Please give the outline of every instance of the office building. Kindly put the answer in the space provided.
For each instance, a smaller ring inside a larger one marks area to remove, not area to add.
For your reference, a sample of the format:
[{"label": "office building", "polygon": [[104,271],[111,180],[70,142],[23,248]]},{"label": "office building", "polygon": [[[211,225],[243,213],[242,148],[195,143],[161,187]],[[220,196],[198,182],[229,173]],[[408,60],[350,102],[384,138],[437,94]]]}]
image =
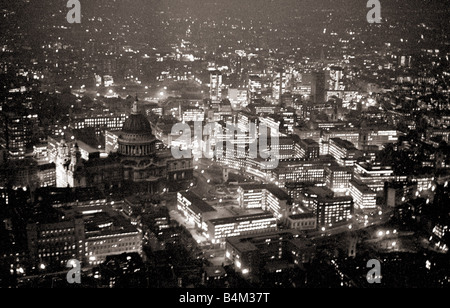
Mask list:
[{"label": "office building", "polygon": [[375,210],[377,206],[376,201],[376,192],[370,189],[367,185],[360,182],[356,180],[350,180],[350,194],[353,199],[355,209],[365,211],[371,211]]},{"label": "office building", "polygon": [[35,264],[54,265],[64,266],[69,259],[78,259],[84,265],[95,265],[102,262],[110,255],[135,252],[142,255],[142,235],[140,231],[121,215],[110,211],[105,196],[98,190],[94,188],[56,188],[49,187],[36,190],[34,199],[38,210],[27,225],[27,239],[29,254]]},{"label": "office building", "polygon": [[329,141],[329,154],[333,156],[339,165],[345,167],[352,166],[356,163],[356,159],[360,157],[360,153],[354,146],[351,142],[338,138],[330,138]]},{"label": "office building", "polygon": [[177,207],[189,223],[193,223],[196,228],[201,231],[210,242],[214,244],[223,244],[226,238],[246,234],[250,234],[272,230],[276,230],[277,226],[277,221],[272,213],[259,207],[244,208],[231,210],[226,207],[214,207],[210,205],[195,194],[191,192],[183,192],[177,193]]},{"label": "office building", "polygon": [[253,102],[256,98],[257,99],[261,98],[262,90],[262,82],[261,78],[257,75],[249,75],[248,81],[248,85],[247,92],[248,90],[247,99],[249,104]]},{"label": "office building", "polygon": [[397,130],[388,128],[386,129],[365,129],[360,132],[360,149],[364,149],[368,146],[377,146],[380,151],[383,148],[385,144],[396,143],[400,134]]},{"label": "office building", "polygon": [[205,214],[209,212],[216,212],[216,210],[206,202],[190,191],[186,192],[177,192],[177,208],[183,215],[188,221],[194,223],[197,228],[202,229],[206,229],[206,223]]},{"label": "office building", "polygon": [[323,71],[319,71],[317,72],[313,72],[312,74],[311,91],[311,95],[313,99],[313,102],[317,104],[320,103],[324,103],[325,101],[326,87],[326,83],[325,72]]},{"label": "office building", "polygon": [[270,175],[276,185],[280,187],[285,187],[286,184],[291,182],[310,183],[325,183],[325,167],[334,164],[331,160],[325,158],[320,160],[320,158],[316,160],[307,161],[299,160],[293,160],[279,161],[278,165],[276,169],[270,170]]},{"label": "office building", "polygon": [[315,141],[311,139],[302,139],[298,142],[300,154],[300,158],[307,160],[317,159],[319,157],[320,153],[320,148],[319,144]]},{"label": "office building", "polygon": [[118,142],[121,130],[106,130],[105,133],[105,152],[106,154],[115,153],[118,151],[118,146],[119,148]]},{"label": "office building", "polygon": [[64,265],[71,259],[76,259],[83,262],[85,255],[85,247],[84,243],[85,237],[84,226],[84,221],[80,218],[66,218],[62,215],[50,221],[41,220],[27,224],[27,242],[30,259],[33,264],[42,264],[47,267],[49,264]]},{"label": "office building", "polygon": [[4,111],[0,112],[0,144],[7,152],[7,159],[16,160],[24,159],[27,149],[30,145],[34,126],[37,121],[37,114],[30,114],[26,111],[16,110],[14,111]]},{"label": "office building", "polygon": [[277,221],[272,213],[266,212],[265,213],[247,214],[207,220],[207,237],[213,244],[223,242],[226,238],[243,235],[252,234],[277,230]]},{"label": "office building", "polygon": [[334,166],[330,166],[325,169],[326,186],[336,193],[341,194],[348,192],[350,185],[350,180],[352,180],[353,175],[352,170],[348,167]]},{"label": "office building", "polygon": [[81,129],[90,128],[94,128],[97,135],[104,134],[106,130],[120,130],[127,118],[127,115],[124,113],[102,113],[89,112],[85,113],[71,113],[69,119],[69,127],[76,130]]},{"label": "office building", "polygon": [[210,99],[215,103],[220,102],[222,98],[222,74],[219,70],[215,70],[210,72]]},{"label": "office building", "polygon": [[227,238],[225,248],[225,257],[232,262],[234,270],[246,277],[254,277],[264,273],[281,272],[295,266],[300,266],[311,261],[315,252],[315,248],[309,240],[301,238],[298,230],[283,230],[281,231],[275,231],[254,235],[249,235]]},{"label": "office building", "polygon": [[333,129],[326,131],[323,132],[323,134],[320,145],[321,145],[321,154],[324,155],[329,154],[329,140],[332,138],[339,138],[346,141],[351,142],[355,147],[360,144],[359,143],[360,133],[358,129],[353,129],[355,128],[347,129],[344,128],[340,129]]},{"label": "office building", "polygon": [[238,195],[239,193],[239,203],[240,207],[245,209],[260,208],[265,211],[269,211],[279,220],[287,215],[291,206],[291,201],[288,194],[281,189],[274,185],[266,184],[256,184],[250,183],[248,184],[239,184]]},{"label": "office building", "polygon": [[384,166],[373,164],[359,162],[355,164],[354,173],[354,178],[359,181],[367,185],[368,187],[377,192],[383,191],[385,182],[389,182],[395,179],[393,172],[392,167],[388,166]]},{"label": "office building", "polygon": [[314,200],[314,208],[316,208],[317,218],[317,225],[320,227],[324,227],[328,228],[346,223],[352,217],[353,213],[353,200],[351,196],[323,197],[319,196],[318,198]]}]

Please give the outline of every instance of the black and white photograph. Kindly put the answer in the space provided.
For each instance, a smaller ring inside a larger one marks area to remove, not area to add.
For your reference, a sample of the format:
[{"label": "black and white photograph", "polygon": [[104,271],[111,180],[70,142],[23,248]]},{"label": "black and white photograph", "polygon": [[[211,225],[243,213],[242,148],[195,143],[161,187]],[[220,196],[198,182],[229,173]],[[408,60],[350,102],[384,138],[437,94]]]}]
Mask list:
[{"label": "black and white photograph", "polygon": [[173,305],[188,303],[204,306],[245,303],[277,305],[281,292],[288,302],[302,289],[401,289],[450,288],[450,140],[450,1],[443,0],[1,0],[0,5],[0,289],[148,289],[149,294],[166,298]]}]

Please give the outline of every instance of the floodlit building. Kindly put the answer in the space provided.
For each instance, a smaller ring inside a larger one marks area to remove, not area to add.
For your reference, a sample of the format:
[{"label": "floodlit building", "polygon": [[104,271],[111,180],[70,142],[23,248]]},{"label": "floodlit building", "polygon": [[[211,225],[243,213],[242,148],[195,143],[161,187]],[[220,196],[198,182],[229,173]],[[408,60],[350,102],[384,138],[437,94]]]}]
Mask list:
[{"label": "floodlit building", "polygon": [[392,167],[388,166],[383,166],[366,163],[362,162],[355,163],[354,174],[354,178],[359,181],[367,185],[368,187],[377,192],[384,190],[384,183],[391,181],[395,179],[393,172]]},{"label": "floodlit building", "polygon": [[101,187],[121,187],[128,184],[131,189],[152,192],[162,190],[162,187],[166,188],[174,183],[186,183],[193,178],[193,165],[192,158],[185,158],[175,159],[169,149],[165,148],[164,144],[154,136],[148,119],[138,111],[137,98],[133,105],[131,115],[126,119],[120,132],[109,132],[107,140],[108,151],[117,152],[105,158],[95,157],[95,150],[76,140],[55,140],[49,137],[49,160],[56,163],[56,186],[61,187],[88,187],[92,186]]},{"label": "floodlit building", "polygon": [[352,180],[353,175],[352,170],[348,167],[334,166],[330,166],[326,168],[325,173],[326,183],[327,187],[331,189],[333,192],[342,194],[347,192],[350,187],[350,180]]},{"label": "floodlit building", "polygon": [[223,242],[226,238],[236,236],[258,233],[277,230],[277,222],[272,213],[266,212],[264,213],[248,214],[222,218],[213,219],[207,220],[207,231],[208,239],[215,243]]},{"label": "floodlit building", "polygon": [[225,238],[247,234],[251,234],[273,230],[277,230],[277,220],[271,212],[264,210],[252,208],[252,209],[229,210],[225,207],[213,207],[193,193],[189,192],[178,192],[177,197],[177,209],[181,212],[188,222],[192,222],[198,230],[202,232],[209,241],[214,244],[224,243]]},{"label": "floodlit building", "polygon": [[329,198],[325,197],[319,197],[314,200],[314,208],[316,208],[317,214],[317,222],[318,226],[323,227],[331,227],[334,225],[340,225],[347,222],[351,217],[353,213],[353,201],[352,197],[341,196],[343,197],[333,197]]},{"label": "floodlit building", "polygon": [[330,138],[329,141],[329,154],[332,155],[340,166],[353,166],[356,162],[356,160],[359,156],[359,152],[351,142],[338,138]]},{"label": "floodlit building", "polygon": [[250,184],[240,184],[238,190],[240,207],[245,209],[252,208],[260,208],[266,211],[270,211],[279,220],[287,215],[291,206],[291,203],[289,195],[281,189],[273,185],[248,183]]},{"label": "floodlit building", "polygon": [[350,182],[350,194],[354,201],[354,205],[355,209],[366,211],[370,211],[376,209],[376,193],[365,184],[358,182],[360,181],[352,180]]}]

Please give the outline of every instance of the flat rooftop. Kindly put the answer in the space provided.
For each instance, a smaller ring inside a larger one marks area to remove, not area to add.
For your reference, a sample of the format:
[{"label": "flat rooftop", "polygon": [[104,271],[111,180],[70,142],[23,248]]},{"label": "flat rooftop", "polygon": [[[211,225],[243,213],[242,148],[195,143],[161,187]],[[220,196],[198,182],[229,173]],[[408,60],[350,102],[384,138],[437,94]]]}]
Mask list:
[{"label": "flat rooftop", "polygon": [[263,210],[258,208],[254,209],[247,209],[241,208],[237,206],[232,206],[229,205],[225,206],[212,206],[215,211],[210,211],[203,214],[203,218],[206,220],[213,220],[225,218],[231,218],[248,215],[259,215],[265,213]]},{"label": "flat rooftop", "polygon": [[304,190],[304,192],[309,194],[310,195],[315,195],[318,197],[331,197],[335,194],[334,193],[332,190],[325,186],[313,186],[311,187],[306,187]]},{"label": "flat rooftop", "polygon": [[332,141],[338,145],[339,146],[343,148],[349,149],[356,149],[353,143],[349,141],[341,139],[342,138],[331,138],[330,141]]},{"label": "flat rooftop", "polygon": [[184,190],[183,192],[179,192],[182,196],[191,202],[192,209],[196,212],[199,213],[215,212],[217,210],[203,200],[197,195],[194,193],[190,191],[186,192]]},{"label": "flat rooftop", "polygon": [[274,218],[273,214],[272,213],[264,212],[265,213],[253,214],[241,215],[237,216],[222,218],[220,218],[209,220],[210,223],[214,225],[219,225],[233,223],[242,221],[255,220]]},{"label": "flat rooftop", "polygon": [[301,139],[300,142],[301,143],[305,144],[303,145],[311,146],[315,146],[319,147],[319,144],[315,141],[312,139]]},{"label": "flat rooftop", "polygon": [[306,213],[301,213],[287,216],[291,219],[294,220],[303,219],[314,218],[317,216],[314,213],[310,212],[304,212]]},{"label": "flat rooftop", "polygon": [[354,179],[352,180],[350,180],[350,184],[354,186],[356,188],[361,192],[364,193],[370,193],[377,194],[367,186],[367,184],[362,183]]},{"label": "flat rooftop", "polygon": [[280,238],[287,240],[292,240],[297,238],[301,235],[300,231],[292,229],[284,230],[272,231],[250,235],[245,235],[233,237],[228,237],[226,240],[227,242],[241,252],[255,251],[259,250],[258,245],[266,243],[266,240],[272,239],[276,240],[280,240]]},{"label": "flat rooftop", "polygon": [[282,200],[286,200],[290,199],[289,195],[284,191],[280,188],[272,184],[266,184],[250,183],[246,183],[244,184],[239,184],[240,187],[245,190],[249,190],[266,189],[274,195],[279,199]]}]

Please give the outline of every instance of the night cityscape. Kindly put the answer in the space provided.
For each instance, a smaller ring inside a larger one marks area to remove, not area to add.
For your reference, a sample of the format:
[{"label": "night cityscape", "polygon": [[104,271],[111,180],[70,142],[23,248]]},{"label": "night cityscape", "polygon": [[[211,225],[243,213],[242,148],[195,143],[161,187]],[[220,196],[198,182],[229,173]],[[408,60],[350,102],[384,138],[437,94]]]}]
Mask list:
[{"label": "night cityscape", "polygon": [[[355,288],[450,288],[450,142],[450,8],[448,1],[428,0],[222,0],[18,0],[1,3],[0,10],[0,288],[136,288],[200,290],[235,289]],[[224,302],[271,302],[269,293],[235,294]],[[193,298],[192,302],[214,302],[206,296]],[[188,294],[175,300],[189,302]]]}]

